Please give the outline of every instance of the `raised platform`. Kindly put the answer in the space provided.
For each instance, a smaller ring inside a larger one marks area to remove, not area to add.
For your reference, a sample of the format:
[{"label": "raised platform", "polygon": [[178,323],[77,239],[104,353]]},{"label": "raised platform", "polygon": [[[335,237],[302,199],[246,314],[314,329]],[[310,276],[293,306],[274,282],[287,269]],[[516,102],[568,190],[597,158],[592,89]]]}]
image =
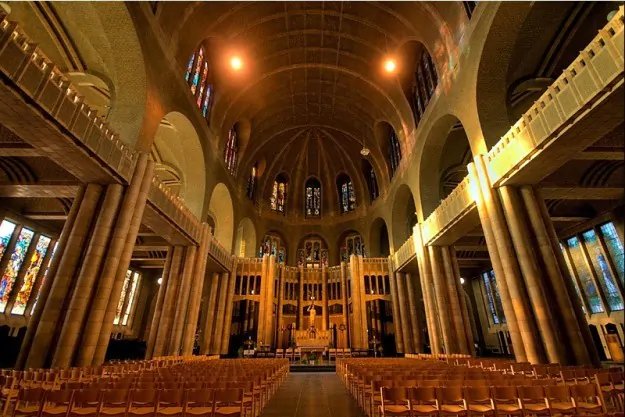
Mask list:
[{"label": "raised platform", "polygon": [[322,372],[329,372],[333,373],[336,372],[336,366],[335,362],[321,361],[323,362],[316,362],[315,365],[309,364],[291,363],[290,368],[290,372],[313,372],[317,373]]}]

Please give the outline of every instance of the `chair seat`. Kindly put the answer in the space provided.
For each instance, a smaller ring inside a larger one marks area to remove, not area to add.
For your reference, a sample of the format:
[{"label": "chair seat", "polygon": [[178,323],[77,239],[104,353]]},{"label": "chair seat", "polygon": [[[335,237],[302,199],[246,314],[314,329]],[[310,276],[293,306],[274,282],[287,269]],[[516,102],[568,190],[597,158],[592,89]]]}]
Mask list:
[{"label": "chair seat", "polygon": [[126,407],[111,407],[104,409],[100,410],[100,414],[109,415],[124,415],[126,412]]},{"label": "chair seat", "polygon": [[481,413],[494,412],[494,410],[490,405],[476,404],[469,404],[468,407],[469,410],[474,412]]},{"label": "chair seat", "polygon": [[95,406],[91,407],[81,407],[73,408],[70,413],[70,415],[78,415],[82,416],[93,415],[97,414],[98,410],[99,409]]},{"label": "chair seat", "polygon": [[146,415],[152,413],[154,413],[154,407],[151,407],[148,406],[144,407],[133,407],[128,410],[129,413],[139,415]]},{"label": "chair seat", "polygon": [[531,411],[535,412],[548,410],[548,407],[544,404],[535,404],[531,403],[529,404],[524,404],[524,408]]},{"label": "chair seat", "polygon": [[215,414],[218,415],[223,415],[227,416],[234,415],[240,415],[241,411],[241,407],[235,406],[228,406],[224,407],[217,407],[215,410]]},{"label": "chair seat", "polygon": [[186,414],[199,415],[209,414],[212,413],[212,407],[192,407],[194,408],[189,408],[186,410]]},{"label": "chair seat", "polygon": [[582,409],[586,411],[596,410],[600,412],[602,411],[602,407],[599,405],[595,403],[583,402],[577,402],[577,407],[578,409]]},{"label": "chair seat", "polygon": [[30,405],[28,406],[24,406],[16,407],[14,414],[37,414],[39,413],[40,405]]},{"label": "chair seat", "polygon": [[572,404],[563,402],[553,402],[549,404],[552,409],[554,409],[560,411],[574,410],[574,406]]},{"label": "chair seat", "polygon": [[449,413],[462,413],[466,412],[466,410],[463,406],[459,405],[441,405],[441,411]]},{"label": "chair seat", "polygon": [[163,408],[159,408],[158,413],[159,414],[171,416],[171,415],[182,414],[182,407],[165,407]]},{"label": "chair seat", "polygon": [[412,410],[417,412],[420,413],[434,413],[438,412],[438,410],[436,406],[432,405],[415,404],[411,406]]},{"label": "chair seat", "polygon": [[401,405],[385,405],[379,407],[380,413],[384,412],[385,413],[397,414],[408,413],[409,410],[407,406]]},{"label": "chair seat", "polygon": [[66,414],[68,410],[68,406],[56,406],[52,407],[47,407],[43,410],[42,414],[43,416],[48,415],[57,415]]},{"label": "chair seat", "polygon": [[518,405],[514,404],[499,404],[501,405],[497,405],[497,409],[502,411],[506,413],[516,412],[520,412],[522,410],[521,409]]}]

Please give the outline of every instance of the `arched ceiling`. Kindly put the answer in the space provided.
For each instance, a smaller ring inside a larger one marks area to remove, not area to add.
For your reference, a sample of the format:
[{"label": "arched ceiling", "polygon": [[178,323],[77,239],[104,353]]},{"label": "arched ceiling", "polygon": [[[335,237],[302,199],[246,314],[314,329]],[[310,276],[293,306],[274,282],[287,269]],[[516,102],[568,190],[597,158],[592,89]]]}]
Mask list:
[{"label": "arched ceiling", "polygon": [[[215,98],[210,126],[219,134],[222,148],[228,130],[241,119],[251,122],[251,132],[239,164],[238,175],[247,175],[252,165],[261,158],[266,158],[268,167],[264,180],[283,168],[293,179],[296,162],[318,146],[307,146],[314,143],[329,153],[322,161],[325,170],[320,179],[326,184],[325,175],[333,181],[339,172],[346,172],[353,178],[362,174],[350,164],[359,165],[359,152],[364,143],[372,150],[371,159],[383,187],[388,181],[383,150],[374,135],[374,127],[377,121],[386,121],[393,126],[402,140],[415,129],[411,111],[397,78],[382,73],[382,63],[386,55],[394,55],[405,42],[414,40],[425,44],[439,67],[445,64],[448,52],[460,35],[464,14],[461,3],[447,4],[424,2],[389,3],[377,2],[170,2],[161,4],[159,23],[183,73],[189,57],[201,42],[208,44],[215,75]],[[235,75],[226,65],[233,53],[241,54],[245,68]],[[404,58],[397,55],[400,69]]]}]

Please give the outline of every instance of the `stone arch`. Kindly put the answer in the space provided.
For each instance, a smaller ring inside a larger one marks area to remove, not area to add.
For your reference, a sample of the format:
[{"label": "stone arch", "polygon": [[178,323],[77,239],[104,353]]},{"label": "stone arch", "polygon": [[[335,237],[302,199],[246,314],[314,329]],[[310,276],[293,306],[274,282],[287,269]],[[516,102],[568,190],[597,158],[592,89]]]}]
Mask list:
[{"label": "stone arch", "polygon": [[252,221],[249,217],[244,217],[238,224],[235,242],[235,256],[248,258],[256,256],[257,246],[257,239],[255,227]]},{"label": "stone arch", "polygon": [[389,233],[386,221],[382,217],[378,217],[371,224],[369,236],[369,244],[367,254],[367,256],[376,257],[385,257],[390,255],[390,244]]},{"label": "stone arch", "polygon": [[400,146],[400,160],[402,153],[401,146],[402,148],[402,142],[399,137],[397,132],[392,125],[385,121],[378,121],[374,127],[374,131],[376,142],[380,148],[385,161],[386,171],[390,182],[392,179],[391,164],[389,150],[391,139],[391,134],[394,132]]},{"label": "stone arch", "polygon": [[393,250],[398,250],[401,245],[405,242],[412,233],[413,226],[418,222],[416,213],[415,200],[409,186],[405,184],[401,184],[398,188],[393,199],[392,218],[392,236]]},{"label": "stone arch", "polygon": [[157,163],[155,171],[162,174],[171,169],[180,174],[179,195],[189,209],[199,218],[203,210],[206,182],[206,171],[205,160],[198,134],[192,124],[185,115],[178,112],[171,112],[163,117],[157,129],[153,143],[152,154]]},{"label": "stone arch", "polygon": [[48,3],[44,5],[33,3],[11,3],[11,20],[16,20],[49,58],[66,74],[79,73],[94,75],[105,82],[109,89],[110,107],[106,119],[114,131],[120,135],[120,139],[130,144],[135,144],[140,136],[147,99],[147,81],[145,63],[140,43],[133,21],[125,4],[112,2],[102,3]]},{"label": "stone arch", "polygon": [[220,183],[215,186],[212,192],[209,204],[209,210],[214,214],[215,228],[214,236],[219,241],[221,245],[229,251],[232,250],[234,230],[234,211],[233,204],[230,192],[225,184]]}]

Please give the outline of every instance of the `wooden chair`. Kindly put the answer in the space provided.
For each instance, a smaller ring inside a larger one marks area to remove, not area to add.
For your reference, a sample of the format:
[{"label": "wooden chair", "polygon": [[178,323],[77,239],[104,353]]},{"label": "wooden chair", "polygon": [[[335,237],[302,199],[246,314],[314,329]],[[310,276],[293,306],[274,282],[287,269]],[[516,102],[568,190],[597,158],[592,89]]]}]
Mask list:
[{"label": "wooden chair", "polygon": [[212,417],[244,417],[243,412],[244,412],[243,405],[243,389],[239,388],[235,388],[233,389],[223,389],[214,391],[214,408]]},{"label": "wooden chair", "polygon": [[130,391],[127,389],[106,389],[102,391],[98,416],[113,417],[125,417],[129,403],[128,399]]},{"label": "wooden chair", "polygon": [[162,389],[160,390],[157,398],[155,414],[156,417],[182,417],[184,408],[185,398],[185,390],[178,388],[172,389]]},{"label": "wooden chair", "polygon": [[129,396],[128,405],[125,417],[151,417],[155,416],[158,399],[157,396],[157,391],[153,388],[148,388],[144,389],[136,389],[131,391]]},{"label": "wooden chair", "polygon": [[97,388],[93,389],[85,389],[75,390],[72,399],[71,405],[69,410],[68,417],[88,417],[97,416],[99,412],[100,399],[101,395],[101,390]]},{"label": "wooden chair", "polygon": [[491,394],[495,407],[495,413],[497,416],[504,415],[522,415],[522,407],[518,396],[516,387],[506,386],[496,386],[491,389]]},{"label": "wooden chair", "polygon": [[44,390],[41,388],[21,388],[18,393],[12,415],[14,417],[18,416],[21,417],[39,416],[44,400]]},{"label": "wooden chair", "polygon": [[607,412],[603,398],[599,389],[596,384],[579,384],[571,386],[571,396],[576,409],[577,414],[606,414]]},{"label": "wooden chair", "polygon": [[409,388],[410,403],[409,404],[412,416],[431,415],[438,415],[440,411],[439,403],[436,394],[436,387],[428,387],[421,386]]},{"label": "wooden chair", "polygon": [[210,417],[213,415],[214,403],[214,390],[210,389],[194,389],[187,391],[185,400],[184,413],[185,416],[189,415],[196,417]]},{"label": "wooden chair", "polygon": [[447,415],[468,416],[468,409],[461,384],[460,386],[438,388],[436,393],[439,407],[439,416]]},{"label": "wooden chair", "polygon": [[394,416],[403,416],[414,417],[409,406],[410,404],[409,390],[405,388],[389,387],[380,387],[381,402],[379,408],[379,414],[381,417]]},{"label": "wooden chair", "polygon": [[545,396],[546,402],[550,411],[551,415],[556,414],[575,414],[576,410],[575,405],[571,397],[570,386],[566,385],[559,385],[555,386],[548,386],[544,387]]},{"label": "wooden chair", "polygon": [[518,391],[519,399],[522,407],[523,415],[551,415],[551,411],[545,395],[544,386],[519,386]]},{"label": "wooden chair", "polygon": [[74,390],[66,389],[64,390],[49,390],[45,393],[43,406],[39,417],[47,417],[68,416],[74,393]]},{"label": "wooden chair", "polygon": [[490,393],[490,389],[485,386],[470,386],[464,388],[464,396],[467,408],[467,415],[480,415],[485,417],[494,416],[495,414],[495,406]]}]

